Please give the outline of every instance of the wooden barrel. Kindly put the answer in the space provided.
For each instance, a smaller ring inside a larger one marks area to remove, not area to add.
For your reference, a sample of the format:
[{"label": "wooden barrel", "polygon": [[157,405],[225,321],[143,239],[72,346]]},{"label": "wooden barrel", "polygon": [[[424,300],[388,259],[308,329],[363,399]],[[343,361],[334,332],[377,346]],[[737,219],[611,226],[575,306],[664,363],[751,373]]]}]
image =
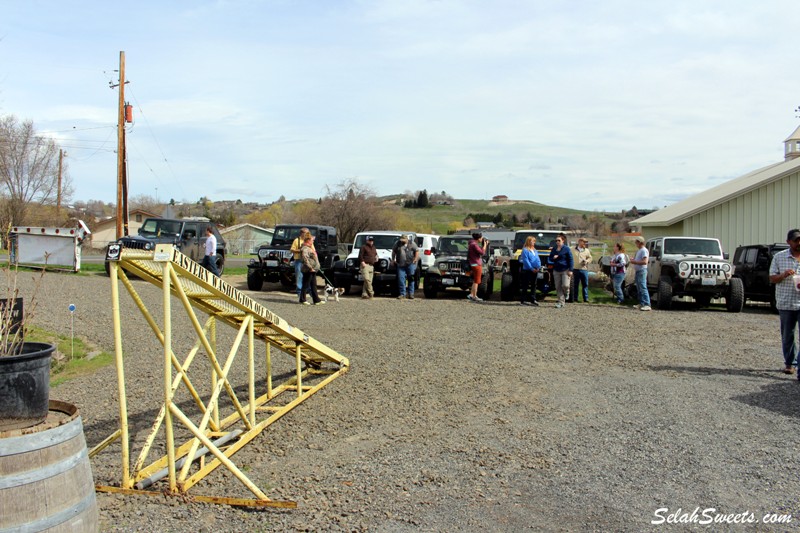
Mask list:
[{"label": "wooden barrel", "polygon": [[45,422],[29,428],[0,432],[0,531],[97,532],[100,528],[93,480],[81,420],[76,407],[68,403],[49,400],[49,413]]}]

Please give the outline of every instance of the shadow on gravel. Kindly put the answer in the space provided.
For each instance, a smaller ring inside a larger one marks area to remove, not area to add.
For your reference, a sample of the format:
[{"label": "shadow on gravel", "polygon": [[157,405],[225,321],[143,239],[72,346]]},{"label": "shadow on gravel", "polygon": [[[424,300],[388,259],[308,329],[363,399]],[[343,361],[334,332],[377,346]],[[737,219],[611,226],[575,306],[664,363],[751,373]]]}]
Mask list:
[{"label": "shadow on gravel", "polygon": [[748,405],[765,409],[774,413],[793,418],[800,418],[800,405],[796,400],[797,394],[800,393],[800,383],[795,379],[786,379],[778,383],[774,383],[762,386],[762,391],[731,397],[732,399]]},{"label": "shadow on gravel", "polygon": [[663,365],[658,366],[650,365],[649,369],[657,372],[662,371],[696,375],[700,376],[717,375],[723,375],[761,378],[786,382],[788,377],[778,370],[764,369],[739,369],[691,366],[685,366]]}]

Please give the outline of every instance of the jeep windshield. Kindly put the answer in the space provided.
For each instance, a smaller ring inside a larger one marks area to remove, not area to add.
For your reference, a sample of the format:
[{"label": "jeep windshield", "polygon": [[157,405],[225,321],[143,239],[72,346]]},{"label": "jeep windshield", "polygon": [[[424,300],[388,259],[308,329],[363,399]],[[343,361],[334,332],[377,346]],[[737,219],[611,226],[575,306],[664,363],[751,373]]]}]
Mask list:
[{"label": "jeep windshield", "polygon": [[181,222],[157,219],[146,219],[144,223],[138,232],[141,237],[161,237],[163,236],[176,237],[180,235],[181,227]]},{"label": "jeep windshield", "polygon": [[[400,234],[392,235],[373,234],[374,241],[374,245],[376,249],[388,250],[392,249],[395,244],[400,238]],[[356,237],[353,247],[354,249],[362,247],[366,240],[367,234],[358,234]]]},{"label": "jeep windshield", "polygon": [[452,256],[457,255],[466,257],[469,244],[471,237],[442,237],[439,241],[439,245],[437,249],[437,255],[441,255]]},{"label": "jeep windshield", "polygon": [[[303,226],[285,227],[278,226],[275,229],[271,243],[271,246],[290,245],[298,237]],[[309,228],[312,236],[317,237],[317,228]]]},{"label": "jeep windshield", "polygon": [[535,247],[536,250],[546,251],[551,249],[555,244],[555,240],[559,233],[555,231],[537,231],[532,232],[516,232],[514,243],[514,250],[521,250],[529,236],[532,236],[536,238]]},{"label": "jeep windshield", "polygon": [[674,239],[664,238],[664,254],[687,255],[699,255],[722,256],[719,242],[712,239]]}]

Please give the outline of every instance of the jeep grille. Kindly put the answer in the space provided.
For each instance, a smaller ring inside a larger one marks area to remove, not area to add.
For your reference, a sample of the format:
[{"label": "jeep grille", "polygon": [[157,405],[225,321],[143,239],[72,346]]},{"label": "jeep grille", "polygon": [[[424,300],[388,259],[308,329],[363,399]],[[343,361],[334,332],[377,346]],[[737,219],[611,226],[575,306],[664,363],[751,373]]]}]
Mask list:
[{"label": "jeep grille", "polygon": [[447,265],[442,269],[440,265],[441,270],[445,270],[449,272],[460,274],[464,272],[465,268],[464,269],[465,264],[461,261],[449,261],[445,262],[439,264],[442,265]]},{"label": "jeep grille", "polygon": [[689,263],[691,275],[698,275],[702,276],[706,275],[721,276],[723,273],[723,271],[720,264],[698,263],[691,262]]},{"label": "jeep grille", "polygon": [[149,241],[143,241],[131,239],[123,239],[119,241],[121,245],[125,248],[134,249],[148,250],[153,249],[153,243]]},{"label": "jeep grille", "polygon": [[258,251],[259,258],[264,259],[271,259],[280,261],[290,259],[292,258],[292,252],[288,250],[278,250],[262,249]]}]

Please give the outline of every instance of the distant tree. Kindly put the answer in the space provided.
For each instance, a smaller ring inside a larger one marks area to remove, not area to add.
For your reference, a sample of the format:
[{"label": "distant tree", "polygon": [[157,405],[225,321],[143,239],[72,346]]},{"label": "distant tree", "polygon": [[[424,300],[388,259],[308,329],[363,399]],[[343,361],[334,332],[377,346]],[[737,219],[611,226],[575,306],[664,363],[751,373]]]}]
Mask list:
[{"label": "distant tree", "polygon": [[174,198],[171,198],[169,202],[170,207],[171,206],[175,206],[176,204],[176,202]]},{"label": "distant tree", "polygon": [[384,208],[372,189],[354,180],[343,180],[334,189],[326,185],[326,194],[323,199],[320,211],[320,218],[322,222],[337,228],[340,241],[345,242],[352,242],[357,233],[369,229],[379,230],[388,228],[391,219],[386,215]]},{"label": "distant tree", "polygon": [[600,214],[596,213],[589,218],[589,225],[588,229],[590,233],[599,238],[603,237],[608,235],[608,225],[604,219]]},{"label": "distant tree", "polygon": [[498,212],[494,217],[492,220],[496,225],[500,225],[503,220],[503,214],[500,212]]},{"label": "distant tree", "polygon": [[154,196],[144,194],[140,194],[130,198],[128,204],[130,209],[140,209],[157,214],[159,210],[160,205]]},{"label": "distant tree", "polygon": [[[55,205],[58,193],[58,173],[59,149],[54,139],[38,135],[31,120],[20,122],[14,115],[0,118],[0,208],[0,224],[5,228],[12,224],[23,224],[30,206],[34,204],[43,205]],[[66,166],[66,160],[62,160],[62,183],[61,198],[62,204],[68,203],[72,193],[71,181]]]},{"label": "distant tree", "polygon": [[467,228],[471,228],[475,226],[477,224],[476,223],[475,219],[470,216],[467,216],[463,221],[463,226]]},{"label": "distant tree", "polygon": [[428,197],[427,190],[423,189],[425,190],[420,191],[417,197],[417,208],[425,208],[430,207]]},{"label": "distant tree", "polygon": [[519,225],[519,220],[516,213],[515,213],[513,214],[512,215],[510,221],[511,226],[509,227],[515,227]]}]

